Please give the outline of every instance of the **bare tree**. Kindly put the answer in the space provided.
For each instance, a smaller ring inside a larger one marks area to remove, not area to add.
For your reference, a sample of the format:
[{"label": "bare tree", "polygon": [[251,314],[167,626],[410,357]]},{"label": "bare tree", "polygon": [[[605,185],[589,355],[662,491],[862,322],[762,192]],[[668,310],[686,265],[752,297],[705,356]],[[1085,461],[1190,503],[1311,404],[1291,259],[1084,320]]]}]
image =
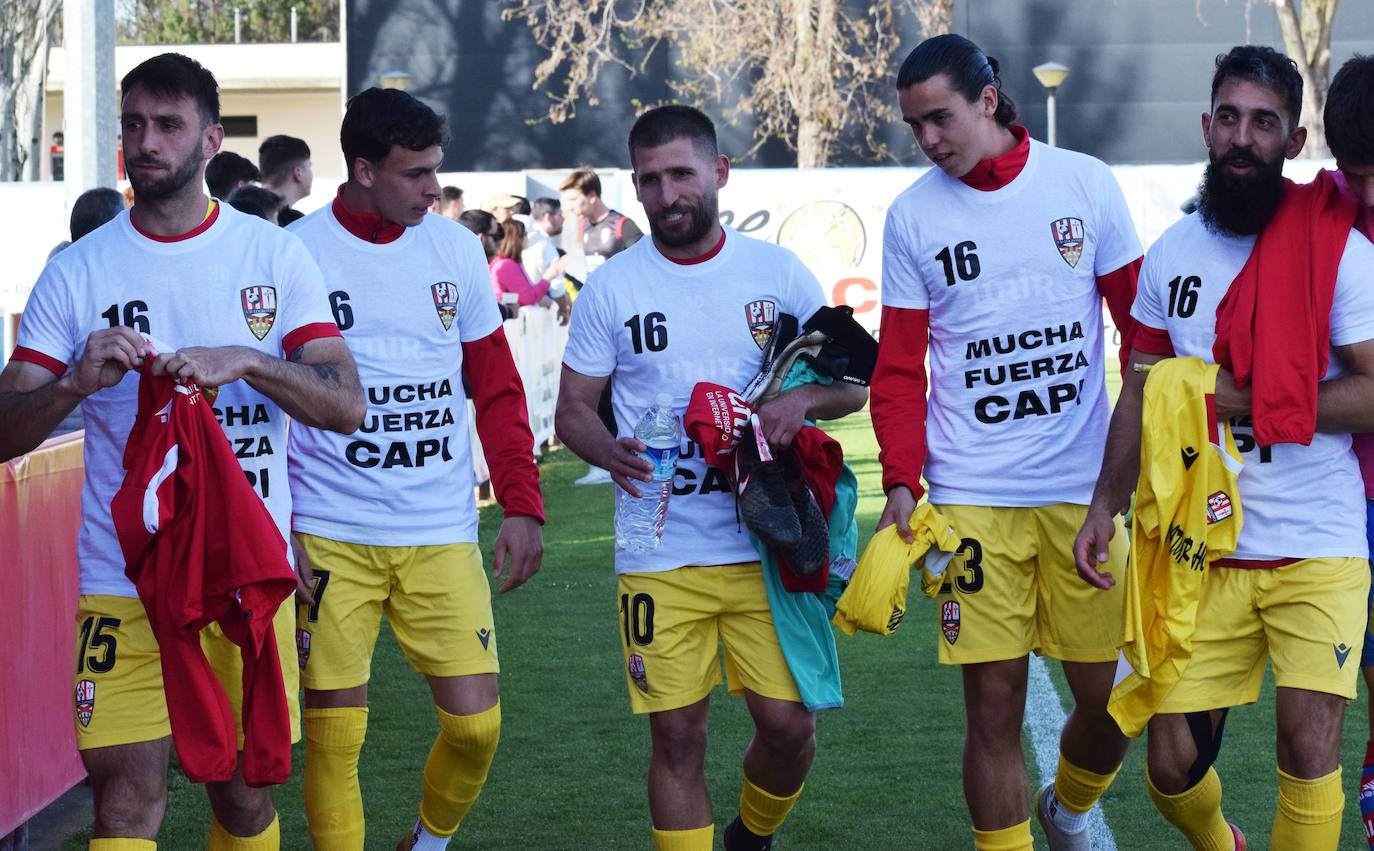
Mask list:
[{"label": "bare tree", "polygon": [[[1325,158],[1331,156],[1326,141],[1322,116],[1329,84],[1330,72],[1332,27],[1338,0],[1243,0],[1248,14],[1257,2],[1273,6],[1281,29],[1286,51],[1296,64],[1304,82],[1300,122],[1309,132],[1302,156],[1306,158]],[[1198,15],[1201,20],[1203,0],[1198,0]]]},{"label": "bare tree", "polygon": [[549,56],[536,67],[534,89],[544,88],[551,79],[558,78],[545,119],[558,123],[573,117],[580,102],[596,106],[595,85],[600,71],[610,63],[634,75],[643,71],[654,50],[672,48],[677,72],[668,83],[684,101],[724,104],[727,117],[754,122],[755,151],[770,138],[780,138],[795,150],[801,167],[825,167],[843,130],[856,129],[865,137],[859,153],[872,160],[889,155],[877,138],[878,131],[893,119],[891,85],[899,39],[896,18],[910,15],[927,36],[947,30],[954,0],[869,0],[862,14],[853,14],[845,0],[506,0],[505,20],[523,20]]},{"label": "bare tree", "polygon": [[233,42],[235,34],[235,9],[240,12],[240,38],[246,42],[284,42],[290,39],[291,9],[296,8],[299,39],[305,41],[334,41],[339,19],[339,0],[118,0],[116,14],[118,43],[157,44],[217,43]]},{"label": "bare tree", "polygon": [[39,150],[48,51],[60,12],[60,0],[0,0],[0,32],[6,34],[0,40],[0,181],[36,180],[38,176]]}]

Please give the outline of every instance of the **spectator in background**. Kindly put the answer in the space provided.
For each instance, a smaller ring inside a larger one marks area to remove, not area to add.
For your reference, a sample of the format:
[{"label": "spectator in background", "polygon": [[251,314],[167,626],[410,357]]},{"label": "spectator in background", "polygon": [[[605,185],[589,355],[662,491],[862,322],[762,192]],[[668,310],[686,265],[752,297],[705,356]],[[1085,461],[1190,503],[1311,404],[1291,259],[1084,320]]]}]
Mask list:
[{"label": "spectator in background", "polygon": [[564,275],[568,262],[567,254],[555,245],[555,238],[562,233],[564,219],[559,201],[553,198],[542,197],[535,200],[531,206],[530,218],[533,225],[527,234],[521,261],[527,275],[534,282],[545,281],[549,283],[549,295],[559,306],[559,321],[563,326],[567,324],[571,303],[564,280]]},{"label": "spectator in background", "polygon": [[525,232],[524,225],[517,220],[512,219],[500,225],[503,233],[495,244],[495,254],[488,260],[493,289],[498,301],[508,304],[507,293],[516,294],[520,306],[538,305],[544,307],[552,305],[553,301],[546,296],[550,286],[545,280],[533,285],[525,272],[520,261],[524,246]]},{"label": "spectator in background", "polygon": [[607,259],[631,246],[643,236],[642,232],[634,222],[624,215],[607,207],[601,199],[601,182],[595,172],[588,168],[580,168],[572,172],[560,187],[563,203],[568,212],[579,219],[579,233],[589,272]]},{"label": "spectator in background", "polygon": [[310,149],[304,140],[281,134],[268,137],[259,145],[258,162],[262,185],[281,198],[281,212],[287,213],[287,220],[279,222],[284,225],[302,216],[291,207],[312,192],[313,180]]},{"label": "spectator in background", "polygon": [[[492,215],[482,210],[468,209],[459,215],[457,221],[479,237],[489,266],[489,274],[493,262],[496,257],[498,243],[504,236],[504,228]],[[510,305],[500,301],[501,291],[493,278],[493,290],[496,295],[503,319],[513,319],[518,309],[518,305]]]},{"label": "spectator in background", "polygon": [[48,260],[87,234],[116,217],[125,207],[124,197],[120,192],[111,188],[102,187],[84,191],[73,204],[69,222],[70,240],[64,240],[55,247],[48,256]]},{"label": "spectator in background", "polygon": [[486,196],[480,209],[490,214],[499,222],[503,224],[511,219],[516,207],[520,204],[522,199],[504,192],[497,191]]},{"label": "spectator in background", "polygon": [[205,169],[205,181],[211,196],[226,201],[234,191],[243,185],[258,182],[261,178],[259,168],[243,156],[229,151],[221,151],[211,158]]},{"label": "spectator in background", "polygon": [[[573,171],[560,187],[563,204],[567,212],[578,218],[578,231],[588,274],[612,256],[630,247],[642,237],[642,232],[632,220],[620,213],[607,207],[601,199],[601,183],[596,173],[588,168],[580,168]],[[612,380],[608,380],[603,389],[598,408],[601,421],[614,436],[617,428],[612,407]],[[611,482],[610,473],[593,465],[587,474],[574,481],[576,485],[602,484]]]},{"label": "spectator in background", "polygon": [[444,186],[441,190],[441,196],[431,206],[430,211],[447,217],[455,221],[459,221],[459,217],[464,211],[463,192],[461,188],[454,186]]},{"label": "spectator in background", "polygon": [[278,215],[284,205],[282,197],[264,187],[247,184],[235,190],[227,200],[230,205],[241,212],[261,217],[274,224],[279,224]]}]

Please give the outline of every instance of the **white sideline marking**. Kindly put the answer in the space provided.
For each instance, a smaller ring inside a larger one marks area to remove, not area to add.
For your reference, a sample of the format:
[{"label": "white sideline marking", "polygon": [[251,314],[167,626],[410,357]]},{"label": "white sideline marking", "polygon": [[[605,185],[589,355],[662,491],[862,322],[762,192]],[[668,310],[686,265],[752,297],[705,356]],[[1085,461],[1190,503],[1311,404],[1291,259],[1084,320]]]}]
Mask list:
[{"label": "white sideline marking", "polygon": [[[1030,737],[1039,772],[1039,782],[1033,786],[1033,792],[1053,781],[1059,759],[1059,736],[1066,719],[1059,696],[1042,658],[1033,654],[1029,658],[1029,671],[1026,707],[1023,725]],[[1089,812],[1089,827],[1093,848],[1099,851],[1117,851],[1114,837],[1098,804]]]}]

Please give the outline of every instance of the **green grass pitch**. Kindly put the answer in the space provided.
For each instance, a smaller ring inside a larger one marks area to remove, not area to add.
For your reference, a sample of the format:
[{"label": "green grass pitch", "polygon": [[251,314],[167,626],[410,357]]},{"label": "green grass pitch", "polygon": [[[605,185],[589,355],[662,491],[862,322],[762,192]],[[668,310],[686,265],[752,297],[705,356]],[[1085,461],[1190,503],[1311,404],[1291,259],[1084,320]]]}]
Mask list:
[{"label": "green grass pitch", "polygon": [[[526,586],[495,601],[502,670],[503,737],[487,784],[450,848],[458,849],[651,849],[645,786],[648,746],[647,720],[629,713],[621,662],[613,569],[610,485],[575,489],[570,482],[587,468],[567,451],[556,451],[541,463],[548,513],[544,567]],[[935,664],[936,607],[913,589],[907,620],[894,636],[838,636],[847,706],[820,714],[817,755],[805,792],[774,846],[779,849],[970,848],[972,844],[959,775],[963,720],[959,672]],[[400,653],[384,625],[373,667],[369,730],[360,765],[370,848],[391,849],[416,818],[422,765],[438,727],[427,688]],[[1276,797],[1271,683],[1257,705],[1232,711],[1220,760],[1226,817],[1244,828],[1252,848],[1266,848]],[[1119,849],[1185,848],[1186,843],[1153,809],[1143,783],[1143,742],[1137,742],[1103,804]],[[752,732],[743,701],[715,692],[707,770],[719,830],[736,812],[741,777],[740,758]],[[876,447],[866,411],[827,426],[844,444],[860,480],[860,539],[867,540],[882,505]],[[160,848],[205,848],[210,815],[206,798],[173,768]],[[1366,737],[1366,699],[1363,695],[1348,711],[1343,757],[1347,803],[1342,847],[1364,847],[1354,792]],[[297,746],[292,781],[275,791],[284,849],[309,848],[300,795],[303,747]],[[484,508],[481,539],[488,552],[499,521],[499,508]],[[1057,666],[1049,665],[1061,695],[1068,695]],[[1027,750],[1033,786],[1040,771]],[[82,837],[66,844],[69,849],[86,848]],[[1046,847],[1036,826],[1037,846]]]}]

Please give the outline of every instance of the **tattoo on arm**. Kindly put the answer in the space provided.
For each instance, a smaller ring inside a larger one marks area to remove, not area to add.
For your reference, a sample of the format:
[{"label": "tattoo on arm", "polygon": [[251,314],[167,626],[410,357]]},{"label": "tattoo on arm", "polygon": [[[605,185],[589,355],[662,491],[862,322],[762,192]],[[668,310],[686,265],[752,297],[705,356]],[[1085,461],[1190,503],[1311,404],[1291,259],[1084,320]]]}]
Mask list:
[{"label": "tattoo on arm", "polygon": [[320,379],[328,386],[332,389],[338,389],[341,385],[341,376],[334,366],[327,364],[316,364],[311,367]]},{"label": "tattoo on arm", "polygon": [[304,346],[299,346],[291,352],[288,358],[291,362],[300,362],[303,358],[303,352]]}]

